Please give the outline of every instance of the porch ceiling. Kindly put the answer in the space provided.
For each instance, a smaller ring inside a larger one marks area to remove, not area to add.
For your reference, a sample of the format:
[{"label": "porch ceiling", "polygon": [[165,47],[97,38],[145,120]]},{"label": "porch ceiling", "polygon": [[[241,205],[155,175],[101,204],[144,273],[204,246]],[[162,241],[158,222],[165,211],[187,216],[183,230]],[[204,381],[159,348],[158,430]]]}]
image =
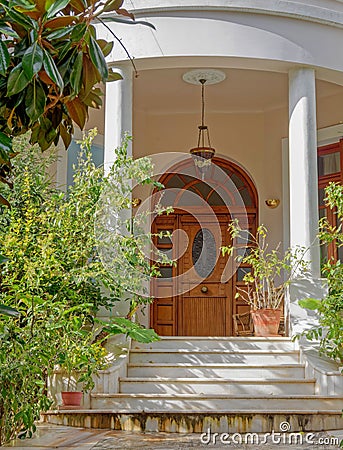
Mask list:
[{"label": "porch ceiling", "polygon": [[[288,79],[287,74],[239,69],[219,69],[224,71],[227,77],[221,84],[208,86],[206,94],[206,110],[212,112],[225,113],[252,113],[268,111],[281,108],[286,108],[288,104]],[[200,111],[200,88],[186,83],[182,80],[182,75],[188,70],[176,68],[177,69],[146,70],[140,71],[139,77],[134,80],[134,109],[154,114],[179,113],[195,113]],[[343,87],[321,80],[317,80],[317,97],[322,98],[333,96],[343,92]]]}]

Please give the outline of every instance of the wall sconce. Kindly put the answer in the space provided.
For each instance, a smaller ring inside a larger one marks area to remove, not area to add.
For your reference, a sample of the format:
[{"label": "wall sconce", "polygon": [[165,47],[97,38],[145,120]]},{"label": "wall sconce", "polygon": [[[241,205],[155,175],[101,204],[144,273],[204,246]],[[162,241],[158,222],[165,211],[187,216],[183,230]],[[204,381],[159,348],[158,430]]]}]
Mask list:
[{"label": "wall sconce", "polygon": [[277,208],[279,206],[280,202],[280,200],[278,199],[268,199],[264,201],[269,208],[273,209]]},{"label": "wall sconce", "polygon": [[139,198],[133,198],[131,204],[132,202],[132,207],[135,208],[139,206],[141,204],[142,200]]}]

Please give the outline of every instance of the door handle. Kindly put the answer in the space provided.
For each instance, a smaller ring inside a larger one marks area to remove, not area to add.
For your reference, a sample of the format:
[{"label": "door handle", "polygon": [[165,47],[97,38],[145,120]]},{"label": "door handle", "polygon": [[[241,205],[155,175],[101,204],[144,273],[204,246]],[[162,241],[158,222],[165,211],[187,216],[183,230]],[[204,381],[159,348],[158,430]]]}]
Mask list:
[{"label": "door handle", "polygon": [[203,286],[201,289],[202,294],[203,293],[207,293],[208,291],[208,287],[207,286]]}]

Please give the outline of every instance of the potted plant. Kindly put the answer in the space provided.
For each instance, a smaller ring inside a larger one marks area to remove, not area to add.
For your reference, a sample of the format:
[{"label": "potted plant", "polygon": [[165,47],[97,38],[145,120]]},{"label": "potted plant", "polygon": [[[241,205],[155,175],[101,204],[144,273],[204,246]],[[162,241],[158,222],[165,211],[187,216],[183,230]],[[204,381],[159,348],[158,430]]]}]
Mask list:
[{"label": "potted plant", "polygon": [[303,249],[292,252],[289,248],[283,255],[280,251],[280,242],[274,249],[270,250],[267,241],[267,228],[263,225],[258,227],[255,235],[248,230],[241,228],[237,219],[230,223],[229,230],[233,245],[226,247],[222,247],[222,253],[233,255],[238,267],[242,265],[247,268],[247,272],[243,278],[247,288],[239,288],[235,297],[240,297],[250,305],[254,328],[254,336],[269,336],[278,335],[286,286],[290,283],[294,270],[306,271],[306,264],[303,259]]},{"label": "potted plant", "polygon": [[63,387],[67,388],[61,392],[63,406],[67,407],[74,406],[80,406],[83,397],[83,393],[91,390],[94,386],[94,382],[93,378],[99,370],[105,368],[107,351],[102,345],[102,341],[94,339],[94,333],[85,323],[81,316],[73,316],[68,319],[67,331],[65,327],[59,343],[60,347],[58,354],[57,365],[62,376]]}]

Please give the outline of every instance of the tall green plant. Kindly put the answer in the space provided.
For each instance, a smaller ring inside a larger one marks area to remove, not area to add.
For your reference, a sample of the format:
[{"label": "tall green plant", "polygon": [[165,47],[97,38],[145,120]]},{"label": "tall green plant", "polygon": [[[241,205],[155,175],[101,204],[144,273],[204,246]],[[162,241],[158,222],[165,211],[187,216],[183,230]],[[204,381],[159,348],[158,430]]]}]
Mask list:
[{"label": "tall green plant", "polygon": [[[236,295],[239,296],[250,305],[253,310],[264,309],[262,308],[279,309],[284,298],[285,289],[290,283],[294,274],[298,272],[305,274],[307,269],[307,265],[303,258],[304,250],[300,248],[293,251],[290,249],[283,253],[280,250],[280,243],[273,249],[270,248],[267,239],[267,235],[268,231],[264,225],[260,225],[256,230],[256,234],[252,234],[249,230],[241,228],[237,218],[229,224],[229,231],[233,245],[222,247],[222,253],[225,254],[233,255],[238,266],[242,264],[251,268],[244,276],[243,280],[248,288],[239,290]],[[238,246],[238,241],[245,243]]]},{"label": "tall green plant", "polygon": [[[1,266],[0,287],[0,303],[19,312],[19,317],[0,316],[0,442],[5,442],[21,433],[31,433],[35,430],[34,423],[41,411],[47,409],[51,403],[47,394],[46,379],[58,365],[65,369],[82,370],[82,377],[88,388],[92,386],[92,376],[105,362],[105,354],[101,349],[100,342],[93,343],[93,327],[96,313],[100,306],[111,309],[126,296],[131,305],[131,314],[126,318],[115,317],[108,323],[101,323],[109,334],[123,333],[137,340],[150,341],[157,339],[157,334],[129,320],[139,304],[148,301],[145,296],[125,293],[130,283],[137,287],[141,281],[139,275],[142,271],[148,275],[156,270],[139,251],[135,237],[129,233],[124,243],[133,270],[124,278],[108,272],[98,257],[95,231],[97,203],[107,184],[102,168],[96,168],[91,157],[91,144],[96,132],[92,130],[82,141],[73,184],[66,194],[54,188],[48,169],[55,158],[54,152],[42,158],[38,145],[30,146],[28,135],[17,138],[14,143],[18,152],[13,171],[15,182],[12,191],[3,185],[2,189],[11,202],[11,209],[3,207],[0,217],[0,252],[6,259]],[[147,182],[153,183],[151,162],[147,159],[140,165],[126,155],[127,141],[118,152],[117,172],[121,168],[132,176],[136,173]],[[126,195],[127,185],[122,186],[122,201],[128,211],[131,207]],[[150,239],[149,233],[144,233],[143,240]],[[89,357],[89,361],[84,358],[85,352]]]},{"label": "tall green plant", "polygon": [[[329,295],[322,300],[316,299],[305,299],[298,302],[303,307],[312,310],[317,310],[319,314],[319,326],[303,333],[309,340],[318,340],[320,345],[320,352],[342,364],[343,360],[343,263],[339,259],[338,261],[328,260],[323,266],[322,270],[328,281]],[[321,219],[319,225],[320,232],[319,237],[322,242],[328,244],[334,242],[339,246],[343,246],[343,231],[342,227],[343,211],[343,186],[337,183],[330,183],[325,190],[326,194],[325,203],[333,209],[338,219],[338,225],[333,228],[325,217]]]}]

